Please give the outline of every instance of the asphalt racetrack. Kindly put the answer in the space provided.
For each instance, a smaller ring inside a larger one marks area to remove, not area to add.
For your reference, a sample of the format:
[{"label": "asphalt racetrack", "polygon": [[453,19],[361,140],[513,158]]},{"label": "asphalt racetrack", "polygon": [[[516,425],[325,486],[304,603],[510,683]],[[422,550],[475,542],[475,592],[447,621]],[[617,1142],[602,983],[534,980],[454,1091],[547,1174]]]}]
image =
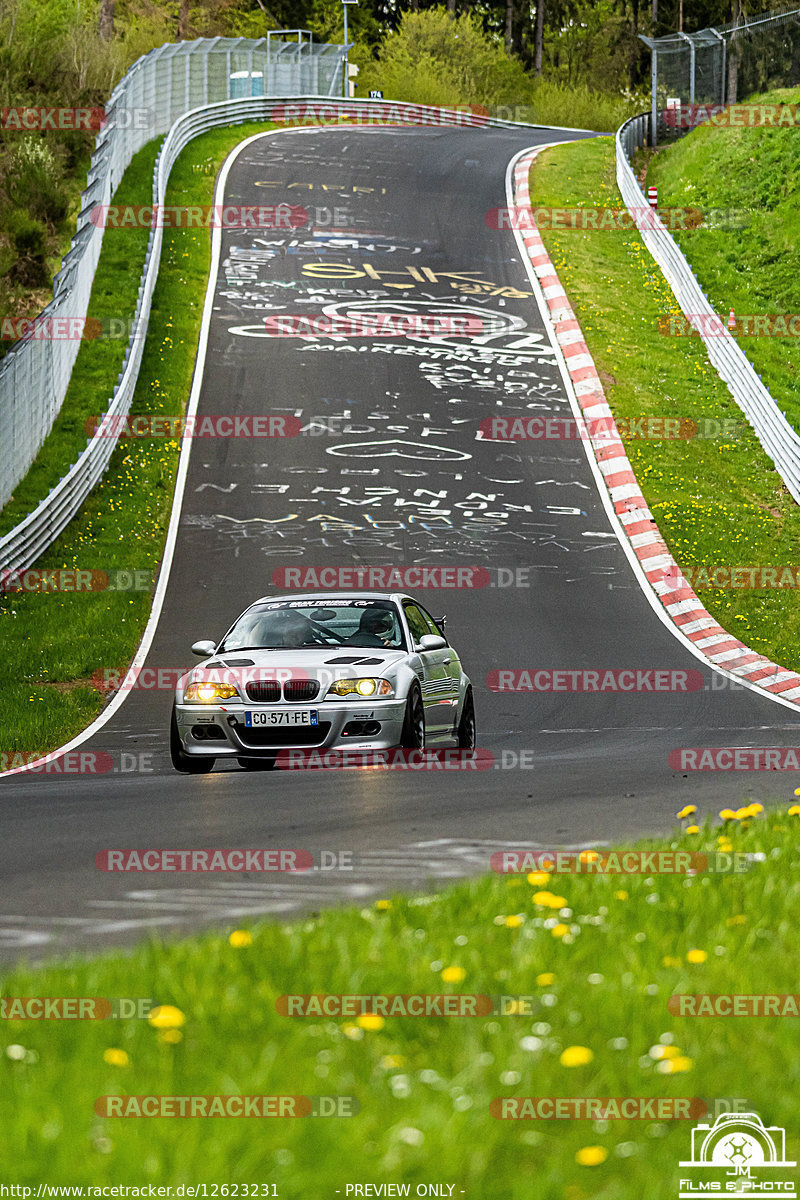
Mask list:
[{"label": "asphalt racetrack", "polygon": [[[311,224],[293,231],[246,229],[224,231],[198,414],[299,416],[304,432],[286,438],[198,438],[193,442],[179,531],[164,605],[146,667],[189,667],[193,640],[218,637],[254,598],[287,590],[274,582],[287,567],[419,566],[488,568],[492,581],[482,588],[420,588],[419,598],[446,626],[475,688],[479,746],[495,756],[488,771],[329,770],[250,773],[226,762],[206,777],[179,776],[170,765],[167,737],[171,690],[138,688],[82,749],[149,758],[147,770],[72,777],[20,774],[0,781],[4,812],[0,946],[6,958],[38,958],[199,927],[381,895],[481,870],[498,847],[588,846],[673,827],[676,809],[691,801],[705,814],[748,795],[765,802],[788,794],[775,773],[683,772],[669,766],[669,751],[688,746],[791,746],[797,738],[793,711],[730,682],[700,663],[658,618],[614,532],[580,440],[493,442],[479,437],[479,424],[494,415],[571,415],[565,386],[512,232],[489,228],[485,213],[505,205],[507,164],[525,146],[579,136],[559,130],[333,127],[261,135],[241,149],[226,178],[226,204],[303,204]],[[347,852],[352,867],[301,875],[111,874],[94,866],[98,851],[130,847],[292,847]],[[464,314],[480,318],[487,333],[475,339],[367,338],[309,339],[265,336],[266,316],[356,312]],[[704,685],[695,692],[494,692],[486,683],[491,671],[526,668],[701,671]]]}]

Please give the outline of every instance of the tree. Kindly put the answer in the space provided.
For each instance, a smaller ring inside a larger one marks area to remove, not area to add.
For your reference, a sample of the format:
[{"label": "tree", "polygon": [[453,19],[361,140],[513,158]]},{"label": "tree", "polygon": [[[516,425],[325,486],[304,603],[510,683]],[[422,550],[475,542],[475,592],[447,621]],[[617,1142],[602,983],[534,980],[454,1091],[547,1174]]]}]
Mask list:
[{"label": "tree", "polygon": [[98,34],[101,41],[107,42],[111,41],[114,35],[114,18],[115,0],[100,0],[98,23]]}]

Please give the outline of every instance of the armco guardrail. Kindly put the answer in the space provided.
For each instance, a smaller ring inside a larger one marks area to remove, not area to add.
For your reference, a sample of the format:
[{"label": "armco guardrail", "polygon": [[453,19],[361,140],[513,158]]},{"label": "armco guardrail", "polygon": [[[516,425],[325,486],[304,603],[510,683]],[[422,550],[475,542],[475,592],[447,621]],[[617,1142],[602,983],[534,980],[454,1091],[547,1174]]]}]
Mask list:
[{"label": "armco guardrail", "polygon": [[[763,448],[772,460],[795,501],[800,504],[800,439],[731,334],[724,330],[711,336],[701,334],[711,361],[754,430]],[[640,231],[644,243],[660,268],[685,315],[700,315],[712,317],[716,314],[679,247],[661,222],[651,216]],[[616,137],[616,170],[618,187],[629,211],[648,212],[648,204],[631,167],[632,152],[644,145],[649,133],[650,114],[644,114],[631,119],[620,128]]]},{"label": "armco guardrail", "polygon": [[[139,59],[116,86],[106,106],[78,216],[76,233],[54,281],[53,299],[38,317],[40,321],[85,318],[104,231],[90,220],[94,206],[107,205],[134,154],[152,138],[167,133],[177,118],[203,105],[244,96],[321,95],[341,91],[341,69],[344,46],[303,42],[302,31],[279,31],[261,39],[217,38],[161,46]],[[0,510],[34,460],[61,407],[80,344],[76,339],[38,339],[31,333],[15,344],[0,362]],[[280,33],[297,33],[300,41],[282,39]]]},{"label": "armco guardrail", "polygon": [[[153,205],[164,205],[169,174],[182,149],[195,137],[218,126],[270,119],[275,106],[316,105],[320,119],[336,120],[338,116],[369,112],[370,119],[421,125],[446,125],[519,128],[520,124],[463,111],[389,101],[345,100],[333,102],[322,96],[278,97],[230,100],[200,107],[179,118],[170,129],[159,154],[154,172]],[[79,510],[87,496],[104,473],[117,442],[112,437],[95,435],[70,470],[36,509],[0,540],[0,570],[26,570],[51,545]],[[110,416],[125,416],[129,411],[138,375],[149,319],[152,297],[158,273],[162,241],[162,228],[151,228],[134,320],[121,375],[106,413]]]}]

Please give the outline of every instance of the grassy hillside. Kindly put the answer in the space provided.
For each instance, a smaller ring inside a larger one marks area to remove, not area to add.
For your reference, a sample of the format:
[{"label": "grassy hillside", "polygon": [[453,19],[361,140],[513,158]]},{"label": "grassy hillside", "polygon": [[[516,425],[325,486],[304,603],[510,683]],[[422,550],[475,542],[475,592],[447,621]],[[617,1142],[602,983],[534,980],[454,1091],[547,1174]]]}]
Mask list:
[{"label": "grassy hillside", "polygon": [[[646,184],[658,186],[659,205],[693,205],[705,210],[734,210],[733,229],[704,227],[678,234],[678,240],[712,305],[727,318],[731,306],[737,315],[768,314],[800,314],[800,272],[797,265],[800,246],[800,134],[797,127],[715,128],[705,126],[658,152],[650,162]],[[800,430],[800,337],[738,336],[739,344],[794,427]],[[784,89],[749,102],[796,104],[800,99],[800,89]]]}]

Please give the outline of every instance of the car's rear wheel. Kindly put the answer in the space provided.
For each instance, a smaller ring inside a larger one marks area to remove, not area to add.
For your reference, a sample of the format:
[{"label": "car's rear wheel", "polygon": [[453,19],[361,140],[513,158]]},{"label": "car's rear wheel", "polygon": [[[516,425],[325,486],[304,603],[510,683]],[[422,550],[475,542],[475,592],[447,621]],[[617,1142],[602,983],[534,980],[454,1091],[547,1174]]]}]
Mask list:
[{"label": "car's rear wheel", "polygon": [[275,769],[276,765],[276,757],[254,758],[247,758],[241,757],[237,759],[239,765],[244,769],[248,771],[266,771]]},{"label": "car's rear wheel", "polygon": [[417,686],[413,686],[408,696],[403,726],[401,736],[401,744],[402,748],[419,749],[425,749],[425,716],[421,693]]},{"label": "car's rear wheel", "polygon": [[196,774],[210,773],[216,761],[213,757],[195,757],[187,755],[183,749],[179,735],[175,705],[173,704],[170,726],[170,754],[173,767],[181,773]]},{"label": "car's rear wheel", "polygon": [[476,743],[476,724],[474,704],[472,689],[470,688],[466,691],[461,717],[457,731],[458,747],[468,749],[475,749]]}]

